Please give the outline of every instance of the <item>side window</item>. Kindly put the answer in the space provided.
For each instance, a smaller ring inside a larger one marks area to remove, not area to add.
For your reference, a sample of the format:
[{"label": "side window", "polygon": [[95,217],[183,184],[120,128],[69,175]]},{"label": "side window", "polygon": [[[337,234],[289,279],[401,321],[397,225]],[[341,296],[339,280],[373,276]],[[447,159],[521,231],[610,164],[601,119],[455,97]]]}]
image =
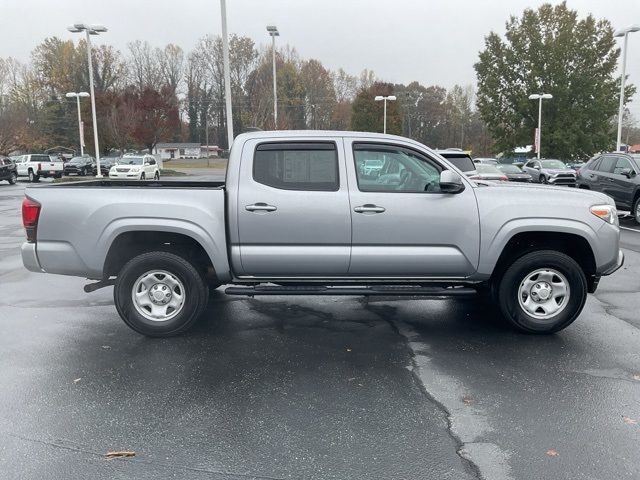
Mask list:
[{"label": "side window", "polygon": [[303,142],[288,142],[286,143],[266,143],[258,145],[254,154],[253,171],[253,177],[256,182],[275,188],[287,190],[322,191],[335,191],[339,189],[338,159],[336,143],[328,142],[309,143]]},{"label": "side window", "polygon": [[633,170],[633,166],[632,168],[631,164],[627,158],[623,157],[617,157],[617,162],[614,169],[613,173],[619,175],[621,175],[622,170],[629,169]]},{"label": "side window", "polygon": [[617,157],[613,156],[604,156],[601,160],[597,168],[598,172],[609,173],[613,173],[615,166],[617,162]]},{"label": "side window", "polygon": [[155,165],[156,163],[155,159],[151,158],[149,160],[149,165]]},{"label": "side window", "polygon": [[369,144],[354,144],[353,152],[359,191],[367,192],[407,192],[417,193],[432,192],[437,194],[440,190],[439,183],[441,167],[426,157],[412,150],[401,147],[387,145]]},{"label": "side window", "polygon": [[589,170],[593,171],[597,171],[602,157],[598,157],[589,164],[588,169]]}]

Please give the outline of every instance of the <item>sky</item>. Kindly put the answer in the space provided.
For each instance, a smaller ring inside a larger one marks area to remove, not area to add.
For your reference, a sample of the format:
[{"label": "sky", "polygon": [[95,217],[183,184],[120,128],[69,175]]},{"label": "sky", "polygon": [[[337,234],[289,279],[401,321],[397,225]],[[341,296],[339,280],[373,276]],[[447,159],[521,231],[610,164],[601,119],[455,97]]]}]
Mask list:
[{"label": "sky", "polygon": [[[259,44],[267,44],[269,38],[265,28],[267,24],[276,24],[281,35],[276,42],[294,46],[302,58],[315,58],[331,69],[342,68],[355,75],[365,68],[372,69],[381,80],[397,83],[408,83],[415,80],[425,85],[437,84],[448,88],[456,84],[475,84],[475,73],[473,67],[484,44],[484,38],[491,30],[503,35],[509,15],[519,16],[526,7],[535,8],[545,2],[536,0],[393,0],[385,3],[372,0],[227,0],[228,32],[249,36]],[[0,0],[0,19],[2,26],[0,41],[0,57],[13,57],[27,62],[31,50],[45,38],[51,36],[77,39],[78,35],[67,32],[66,25],[79,22],[104,24],[110,30],[93,41],[108,43],[125,52],[127,43],[134,40],[146,40],[156,47],[175,42],[186,51],[191,50],[199,38],[207,34],[219,34],[221,30],[220,0]],[[640,23],[640,0],[569,0],[568,5],[582,16],[592,13],[597,18],[608,18],[616,28]],[[640,32],[630,35],[627,69],[631,81],[640,87]],[[640,120],[640,93],[629,107],[636,118]]]}]

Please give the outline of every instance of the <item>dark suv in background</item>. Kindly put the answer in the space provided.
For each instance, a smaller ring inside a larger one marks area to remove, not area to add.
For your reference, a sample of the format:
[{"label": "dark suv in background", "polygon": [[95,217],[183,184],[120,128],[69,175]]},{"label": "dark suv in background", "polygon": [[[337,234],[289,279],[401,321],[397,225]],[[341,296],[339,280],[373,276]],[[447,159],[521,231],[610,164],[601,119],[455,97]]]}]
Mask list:
[{"label": "dark suv in background", "polygon": [[0,181],[5,180],[9,182],[9,184],[15,184],[17,180],[17,169],[15,163],[10,159],[6,157],[0,156]]},{"label": "dark suv in background", "polygon": [[640,224],[640,154],[612,153],[607,153],[593,158],[578,171],[577,182],[579,188],[588,189],[604,193],[613,198],[619,210],[631,211],[636,221]]},{"label": "dark suv in background", "polygon": [[96,167],[96,162],[94,158],[90,156],[79,156],[77,157],[73,157],[71,160],[64,164],[64,175],[69,176],[67,175],[76,174],[81,176],[92,175],[95,173]]}]

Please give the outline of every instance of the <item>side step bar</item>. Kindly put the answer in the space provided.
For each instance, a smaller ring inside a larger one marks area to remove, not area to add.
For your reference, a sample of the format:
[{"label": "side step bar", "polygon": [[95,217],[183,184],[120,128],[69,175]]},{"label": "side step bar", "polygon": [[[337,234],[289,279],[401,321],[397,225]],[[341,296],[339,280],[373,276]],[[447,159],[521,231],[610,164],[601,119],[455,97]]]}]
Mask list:
[{"label": "side step bar", "polygon": [[395,286],[375,286],[353,287],[331,286],[262,286],[233,286],[225,288],[225,293],[229,295],[242,295],[246,296],[267,295],[341,295],[357,296],[359,295],[370,296],[427,296],[431,297],[448,296],[466,296],[475,295],[477,291],[473,288],[460,286],[452,287]]}]

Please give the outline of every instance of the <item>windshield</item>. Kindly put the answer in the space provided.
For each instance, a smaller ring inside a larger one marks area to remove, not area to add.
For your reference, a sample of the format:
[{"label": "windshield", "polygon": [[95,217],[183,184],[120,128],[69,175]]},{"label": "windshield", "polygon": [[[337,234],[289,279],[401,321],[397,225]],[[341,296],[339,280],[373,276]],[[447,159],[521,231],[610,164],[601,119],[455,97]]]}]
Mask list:
[{"label": "windshield", "polygon": [[124,165],[141,165],[145,162],[143,157],[126,157],[121,159],[118,163]]},{"label": "windshield", "polygon": [[476,165],[468,155],[443,155],[448,161],[460,170],[464,172],[467,172],[476,170]]},{"label": "windshield", "polygon": [[501,173],[495,166],[487,164],[477,164],[476,167],[478,173],[485,174],[496,174],[501,175]]},{"label": "windshield", "polygon": [[513,174],[522,173],[522,170],[516,166],[511,164],[507,164],[509,165],[500,165],[499,164],[498,169],[504,173],[506,173]]},{"label": "windshield", "polygon": [[563,169],[567,168],[565,164],[562,162],[558,160],[542,160],[541,163],[543,167],[543,168],[556,169]]},{"label": "windshield", "polygon": [[69,162],[69,163],[76,164],[84,163],[88,160],[87,159],[86,157],[73,157]]}]

